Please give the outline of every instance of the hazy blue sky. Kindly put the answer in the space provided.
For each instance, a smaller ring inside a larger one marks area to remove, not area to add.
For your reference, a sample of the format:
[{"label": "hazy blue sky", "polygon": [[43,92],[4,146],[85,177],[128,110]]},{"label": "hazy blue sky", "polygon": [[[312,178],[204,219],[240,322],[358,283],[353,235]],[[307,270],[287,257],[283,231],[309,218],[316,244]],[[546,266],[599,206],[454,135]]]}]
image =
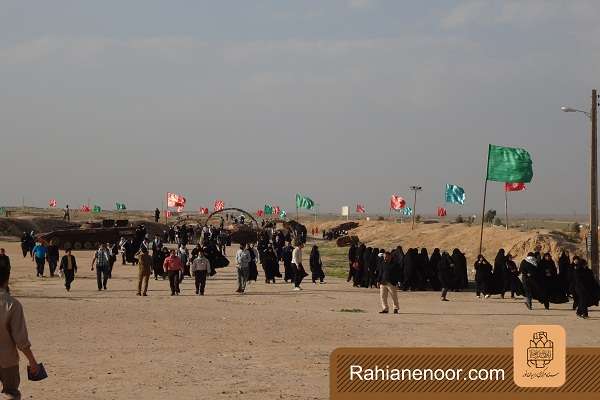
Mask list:
[{"label": "hazy blue sky", "polygon": [[[589,108],[591,89],[600,85],[600,4],[596,1],[410,1],[380,0],[250,1],[0,0],[0,204],[17,205],[24,195],[28,204],[44,206],[50,197],[77,207],[88,199],[109,209],[119,200],[136,209],[159,206],[167,190],[186,194],[190,209],[211,205],[216,198],[254,211],[267,201],[292,210],[296,191],[309,195],[327,212],[360,202],[372,211],[384,211],[393,192],[410,197],[408,187],[414,183],[424,186],[418,211],[432,213],[441,202],[446,182],[463,186],[468,194],[463,213],[478,212],[481,204],[487,143],[528,148],[534,160],[534,179],[527,192],[511,195],[513,212],[567,213],[584,212],[587,206],[589,127],[584,116],[559,112],[562,104]],[[503,210],[502,184],[490,183],[489,205]],[[455,214],[460,207],[450,205],[449,212]]]}]

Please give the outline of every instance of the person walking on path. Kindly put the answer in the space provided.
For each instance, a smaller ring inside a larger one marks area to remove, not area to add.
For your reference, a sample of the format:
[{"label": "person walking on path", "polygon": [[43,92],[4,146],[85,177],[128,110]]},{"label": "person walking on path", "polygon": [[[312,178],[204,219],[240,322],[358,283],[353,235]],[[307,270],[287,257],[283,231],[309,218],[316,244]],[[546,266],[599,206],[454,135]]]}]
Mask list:
[{"label": "person walking on path", "polygon": [[[149,279],[151,274],[153,263],[153,259],[149,254],[147,248],[142,248],[141,253],[139,257],[139,261],[138,268],[139,268],[138,275],[137,296],[147,296],[147,292]],[[143,286],[143,293],[142,290],[142,284]]]},{"label": "person walking on path", "polygon": [[238,279],[238,289],[235,291],[238,293],[243,294],[245,291],[249,276],[250,269],[249,266],[251,261],[251,257],[250,253],[245,244],[240,244],[240,249],[237,251],[236,256]]},{"label": "person walking on path", "polygon": [[100,248],[96,252],[92,261],[92,266],[91,270],[94,271],[94,265],[96,266],[96,270],[97,282],[98,290],[101,291],[102,289],[107,290],[107,283],[109,275],[110,261],[110,253],[106,243],[103,243]]},{"label": "person walking on path", "polygon": [[314,245],[311,251],[310,258],[310,269],[312,273],[312,281],[315,285],[318,279],[323,285],[325,276],[319,250],[317,245]]},{"label": "person walking on path", "polygon": [[388,295],[391,295],[394,307],[393,313],[397,314],[399,310],[399,305],[397,292],[398,288],[397,286],[398,276],[396,269],[396,265],[392,260],[391,253],[387,250],[384,254],[384,259],[379,263],[378,270],[377,279],[380,289],[380,297],[382,309],[379,313],[381,314],[385,314],[389,313],[388,299]]},{"label": "person walking on path", "polygon": [[192,262],[191,267],[191,271],[194,276],[195,282],[196,291],[196,295],[203,296],[205,290],[206,280],[210,264],[209,260],[205,257],[203,249],[199,249],[198,253]]},{"label": "person walking on path", "polygon": [[179,273],[183,270],[183,266],[181,260],[177,256],[175,250],[170,250],[169,256],[165,260],[163,264],[164,269],[168,275],[171,292],[171,296],[180,295],[179,278]]},{"label": "person walking on path", "polygon": [[9,255],[6,255],[5,250],[4,248],[0,248],[0,268],[5,267],[9,269],[9,271],[11,267]]},{"label": "person walking on path", "polygon": [[57,244],[56,244],[53,240],[47,248],[47,253],[46,258],[48,262],[50,273],[50,277],[54,277],[57,266],[60,259],[59,252],[59,248]]},{"label": "person walking on path", "polygon": [[65,287],[67,291],[70,291],[72,282],[74,281],[75,275],[77,271],[77,266],[75,257],[71,253],[71,249],[66,249],[64,255],[61,260],[59,269],[63,272],[65,280]]},{"label": "person walking on path", "polygon": [[45,266],[45,261],[47,253],[47,249],[41,242],[37,242],[32,251],[32,259],[36,262],[37,277],[43,277],[44,270]]},{"label": "person walking on path", "polygon": [[18,349],[27,357],[29,364],[29,370],[32,375],[37,375],[39,371],[39,366],[31,349],[31,344],[29,340],[22,304],[9,294],[8,288],[10,273],[10,268],[4,265],[0,267],[0,381],[2,384],[2,394],[8,399],[21,399],[21,394],[19,388],[20,382]]},{"label": "person walking on path", "polygon": [[298,291],[302,290],[301,285],[302,280],[308,275],[305,270],[303,266],[302,250],[304,246],[304,242],[299,242],[293,251],[292,256],[292,266],[295,271],[294,284],[294,290]]}]

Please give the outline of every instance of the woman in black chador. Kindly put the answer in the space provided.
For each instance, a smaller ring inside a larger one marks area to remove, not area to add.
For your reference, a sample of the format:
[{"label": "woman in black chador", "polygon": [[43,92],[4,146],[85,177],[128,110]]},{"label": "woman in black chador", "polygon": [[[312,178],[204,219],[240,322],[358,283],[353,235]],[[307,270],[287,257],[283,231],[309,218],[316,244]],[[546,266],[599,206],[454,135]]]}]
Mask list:
[{"label": "woman in black chador", "polygon": [[353,266],[354,271],[353,278],[353,287],[359,287],[361,284],[362,277],[364,269],[364,261],[363,256],[366,250],[366,244],[361,244],[358,248],[356,258],[356,262]]},{"label": "woman in black chador", "polygon": [[402,289],[405,291],[410,290],[412,291],[416,289],[417,279],[416,277],[419,259],[419,255],[417,249],[413,248],[409,248],[406,254],[403,258],[402,265],[403,276]]},{"label": "woman in black chador", "polygon": [[449,301],[446,296],[449,288],[454,286],[456,278],[456,274],[454,261],[447,252],[443,252],[440,260],[438,266],[438,275],[441,286],[442,287],[441,298],[442,301]]},{"label": "woman in black chador", "polygon": [[361,274],[362,279],[361,280],[361,286],[364,287],[369,287],[370,279],[370,263],[371,257],[373,250],[371,247],[367,247],[364,252],[362,258],[363,258]]},{"label": "woman in black chador", "polygon": [[375,248],[371,250],[369,260],[368,262],[370,279],[369,283],[369,287],[378,287],[377,276],[379,256],[379,248]]},{"label": "woman in black chador", "polygon": [[432,290],[437,291],[441,289],[440,281],[439,281],[437,268],[441,259],[441,254],[439,248],[435,248],[433,251],[429,261],[428,268],[425,275],[427,282]]},{"label": "woman in black chador", "polygon": [[428,251],[426,248],[422,248],[419,254],[418,261],[418,266],[416,276],[416,282],[417,290],[424,290],[425,288],[426,277],[426,272],[428,268],[429,264],[429,260]]},{"label": "woman in black chador", "polygon": [[561,286],[558,276],[558,272],[554,261],[549,253],[545,253],[540,263],[540,267],[542,276],[542,284],[544,287],[547,294],[547,299],[549,303],[561,304],[567,302],[568,298]]},{"label": "woman in black chador", "polygon": [[569,288],[569,272],[571,268],[571,262],[568,251],[563,250],[558,260],[558,277],[561,288],[566,295],[570,295]]},{"label": "woman in black chador", "polygon": [[319,280],[321,284],[324,283],[325,274],[324,273],[320,255],[318,248],[315,244],[312,248],[310,255],[310,269],[312,273],[312,282],[316,284],[316,281]]},{"label": "woman in black chador", "polygon": [[260,262],[264,271],[265,275],[265,282],[268,284],[272,283],[276,283],[275,277],[281,277],[281,274],[279,272],[279,267],[276,254],[272,246],[269,244],[263,252]]},{"label": "woman in black chador", "polygon": [[349,266],[349,270],[347,279],[347,283],[354,279],[354,274],[355,270],[357,267],[357,255],[358,249],[355,243],[352,243],[349,249],[348,256]]},{"label": "woman in black chador", "polygon": [[573,259],[573,288],[574,302],[573,307],[576,311],[577,316],[581,318],[588,318],[588,307],[593,306],[598,306],[600,299],[600,287],[594,276],[592,271],[587,267],[587,263],[576,256]]},{"label": "woman in black chador", "polygon": [[474,264],[475,273],[476,289],[476,295],[479,297],[484,296],[488,299],[493,292],[493,280],[492,267],[490,263],[486,260],[484,256],[480,254]]},{"label": "woman in black chador", "polygon": [[511,293],[511,299],[514,299],[516,295],[520,296],[524,294],[524,291],[522,283],[519,277],[520,272],[516,264],[513,260],[511,253],[506,256],[506,264],[508,284],[506,287]]},{"label": "woman in black chador", "polygon": [[458,248],[455,248],[452,254],[452,258],[455,264],[455,273],[456,277],[455,288],[458,292],[459,290],[468,288],[468,280],[467,261],[465,255]]},{"label": "woman in black chador", "polygon": [[494,261],[493,272],[493,276],[494,292],[500,294],[503,299],[505,294],[508,289],[509,278],[507,269],[506,268],[506,257],[504,249],[499,249]]}]

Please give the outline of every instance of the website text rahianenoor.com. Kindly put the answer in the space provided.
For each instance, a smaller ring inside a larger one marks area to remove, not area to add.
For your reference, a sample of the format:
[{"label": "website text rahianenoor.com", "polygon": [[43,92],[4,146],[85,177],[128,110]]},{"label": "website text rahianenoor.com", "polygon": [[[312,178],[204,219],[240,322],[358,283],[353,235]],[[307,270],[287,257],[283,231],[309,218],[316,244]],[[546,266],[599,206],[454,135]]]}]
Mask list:
[{"label": "website text rahianenoor.com", "polygon": [[358,365],[351,365],[349,372],[351,381],[357,380],[362,381],[457,381],[461,380],[476,381],[501,381],[505,380],[505,369],[470,369],[466,370],[453,368],[447,369],[411,368],[395,368],[374,366],[374,368],[364,368]]}]

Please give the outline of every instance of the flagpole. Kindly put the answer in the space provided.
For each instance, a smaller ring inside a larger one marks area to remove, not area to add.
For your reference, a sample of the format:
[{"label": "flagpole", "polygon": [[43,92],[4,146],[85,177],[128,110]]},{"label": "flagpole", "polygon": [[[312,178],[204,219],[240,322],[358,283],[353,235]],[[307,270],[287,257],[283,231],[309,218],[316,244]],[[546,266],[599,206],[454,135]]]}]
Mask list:
[{"label": "flagpole", "polygon": [[505,210],[506,226],[507,231],[509,228],[508,211],[508,193],[505,186]]},{"label": "flagpole", "polygon": [[483,235],[485,214],[485,208],[487,192],[488,173],[489,167],[489,157],[491,146],[492,145],[488,145],[488,151],[486,167],[486,177],[484,187],[483,206],[482,211],[481,224],[480,239],[479,250],[479,254],[482,254]]}]

